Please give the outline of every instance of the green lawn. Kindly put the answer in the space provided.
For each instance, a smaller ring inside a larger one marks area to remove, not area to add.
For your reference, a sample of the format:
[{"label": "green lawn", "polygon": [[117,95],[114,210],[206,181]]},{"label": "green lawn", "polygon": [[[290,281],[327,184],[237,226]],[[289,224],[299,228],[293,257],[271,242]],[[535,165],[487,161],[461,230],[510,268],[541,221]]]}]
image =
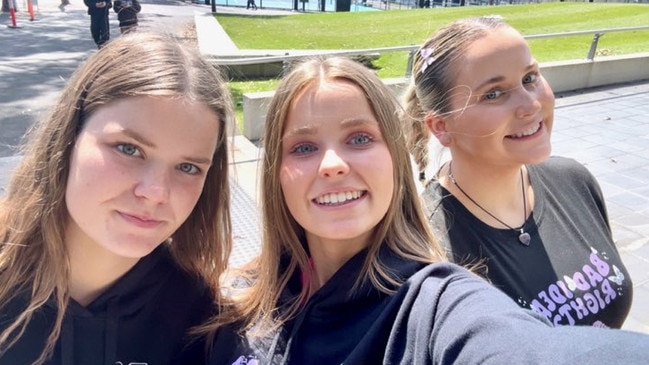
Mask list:
[{"label": "green lawn", "polygon": [[[554,2],[550,3],[522,5],[480,6],[343,13],[312,13],[279,17],[260,17],[220,14],[215,16],[239,49],[360,49],[420,44],[439,27],[459,18],[471,16],[498,14],[525,35],[640,26],[649,26],[649,4],[599,3]],[[587,35],[529,41],[533,53],[540,62],[586,58],[592,37]],[[615,55],[649,51],[649,30],[605,34],[600,39],[598,49],[602,54]],[[404,76],[407,62],[407,52],[391,52],[382,54],[374,63],[381,78]],[[231,81],[230,86],[239,102],[240,95],[247,92],[273,90],[277,84],[276,80]]]}]

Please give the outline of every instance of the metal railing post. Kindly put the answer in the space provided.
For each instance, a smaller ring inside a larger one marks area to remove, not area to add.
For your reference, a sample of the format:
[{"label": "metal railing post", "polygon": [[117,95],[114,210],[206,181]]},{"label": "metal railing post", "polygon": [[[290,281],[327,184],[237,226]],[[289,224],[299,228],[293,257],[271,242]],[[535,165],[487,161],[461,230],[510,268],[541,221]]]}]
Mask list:
[{"label": "metal railing post", "polygon": [[587,59],[592,61],[593,60],[595,56],[599,38],[603,35],[605,34],[603,33],[595,33],[587,56]]},{"label": "metal railing post", "polygon": [[416,52],[417,51],[413,49],[411,50],[410,50],[408,55],[407,66],[406,70],[405,77],[411,77],[412,75],[413,64],[414,60],[414,56]]}]

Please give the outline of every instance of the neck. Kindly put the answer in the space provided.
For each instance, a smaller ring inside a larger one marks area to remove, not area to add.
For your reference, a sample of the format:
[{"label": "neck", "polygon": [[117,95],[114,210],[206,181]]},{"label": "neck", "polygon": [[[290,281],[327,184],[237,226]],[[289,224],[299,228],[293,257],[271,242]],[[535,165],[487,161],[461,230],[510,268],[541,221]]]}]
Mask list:
[{"label": "neck", "polygon": [[[482,210],[487,211],[511,227],[520,227],[525,221],[532,205],[528,192],[532,190],[528,183],[527,170],[521,165],[499,166],[476,166],[476,164],[467,164],[455,159],[448,163],[440,171],[440,183],[449,191],[470,211],[479,219],[492,227],[503,228],[503,224]],[[448,177],[450,166],[456,185]],[[471,199],[472,199],[484,209],[478,207]]]},{"label": "neck", "polygon": [[66,245],[68,250],[70,262],[70,296],[82,306],[86,306],[91,303],[134,266],[137,262],[139,258],[128,258],[119,256],[105,249],[98,244],[87,239],[80,239],[74,234],[68,234],[66,238]]},{"label": "neck", "polygon": [[[314,268],[314,275],[311,282],[314,292],[325,284],[349,259],[366,247],[369,236],[350,240],[326,240],[319,237],[313,237],[307,234],[307,240]],[[350,280],[355,280],[355,278],[350,278]]]}]

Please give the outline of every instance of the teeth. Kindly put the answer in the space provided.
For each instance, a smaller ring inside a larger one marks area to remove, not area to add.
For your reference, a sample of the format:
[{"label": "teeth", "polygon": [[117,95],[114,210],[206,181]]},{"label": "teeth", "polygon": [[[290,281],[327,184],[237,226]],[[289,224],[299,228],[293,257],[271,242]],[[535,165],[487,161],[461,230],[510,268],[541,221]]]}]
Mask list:
[{"label": "teeth", "polygon": [[335,204],[340,204],[349,201],[358,199],[362,195],[362,191],[350,191],[346,192],[342,192],[326,194],[315,199],[318,204],[332,205]]},{"label": "teeth", "polygon": [[537,132],[540,127],[540,124],[538,124],[520,133],[515,134],[511,135],[511,137],[518,138],[531,135]]}]

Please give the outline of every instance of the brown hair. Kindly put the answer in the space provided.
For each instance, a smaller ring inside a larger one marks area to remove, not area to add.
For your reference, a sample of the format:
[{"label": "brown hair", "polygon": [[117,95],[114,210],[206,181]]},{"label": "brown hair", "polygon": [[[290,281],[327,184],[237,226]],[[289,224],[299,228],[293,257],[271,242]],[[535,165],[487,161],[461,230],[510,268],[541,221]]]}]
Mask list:
[{"label": "brown hair", "polygon": [[457,65],[462,62],[463,55],[472,43],[501,27],[510,27],[498,16],[483,16],[458,20],[440,29],[427,39],[416,54],[413,60],[413,75],[411,83],[404,96],[403,102],[405,107],[401,117],[408,135],[408,147],[417,165],[421,178],[428,164],[428,144],[430,133],[424,121],[426,114],[432,112],[442,115],[451,112],[450,99],[453,90],[459,86],[454,84],[459,69]]},{"label": "brown hair", "polygon": [[0,310],[18,295],[29,295],[27,307],[0,333],[0,355],[22,335],[34,312],[43,306],[49,298],[54,297],[58,308],[56,321],[42,352],[34,364],[42,364],[52,352],[59,335],[64,314],[69,298],[69,264],[65,244],[64,227],[68,219],[65,197],[70,155],[84,122],[91,114],[104,105],[119,99],[138,96],[157,96],[189,100],[206,104],[218,118],[219,123],[217,147],[213,157],[213,164],[208,171],[201,196],[189,217],[172,236],[173,243],[166,243],[179,266],[203,280],[212,288],[215,301],[221,303],[217,281],[225,269],[232,245],[229,207],[230,199],[228,175],[228,130],[234,126],[230,94],[219,72],[194,49],[183,45],[169,36],[143,32],[137,32],[122,36],[101,49],[76,70],[50,115],[36,126],[22,152],[23,156],[12,177],[5,195],[0,201]]}]

